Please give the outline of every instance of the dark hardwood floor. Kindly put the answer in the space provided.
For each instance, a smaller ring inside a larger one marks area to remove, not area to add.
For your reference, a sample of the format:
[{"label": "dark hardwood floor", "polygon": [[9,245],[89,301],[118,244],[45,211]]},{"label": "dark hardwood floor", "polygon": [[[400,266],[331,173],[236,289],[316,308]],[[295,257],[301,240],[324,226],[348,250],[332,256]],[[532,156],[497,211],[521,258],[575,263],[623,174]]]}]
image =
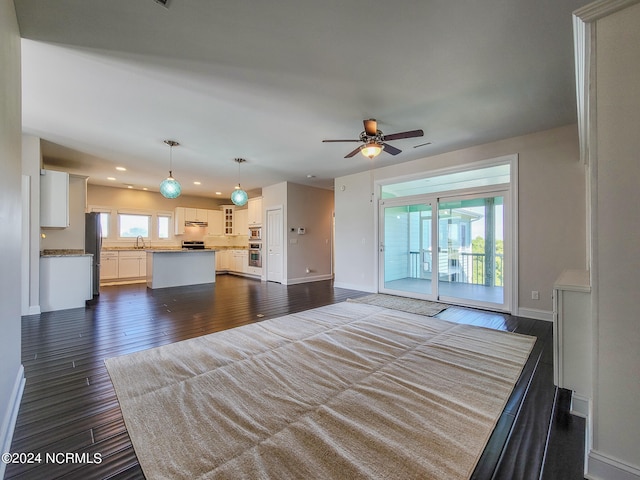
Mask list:
[{"label": "dark hardwood floor", "polygon": [[[220,274],[215,284],[154,290],[148,290],[144,284],[103,287],[97,301],[85,309],[75,309],[23,317],[22,354],[26,383],[12,444],[11,452],[74,453],[74,458],[57,457],[59,463],[8,464],[4,479],[113,479],[144,478],[126,430],[115,394],[104,364],[104,359],[345,300],[366,293],[336,288],[329,281],[287,286]],[[437,316],[446,320],[535,335],[538,339],[516,387],[473,475],[476,479],[582,479],[584,420],[568,415],[567,392],[553,388],[551,323],[458,307],[451,307]]]}]

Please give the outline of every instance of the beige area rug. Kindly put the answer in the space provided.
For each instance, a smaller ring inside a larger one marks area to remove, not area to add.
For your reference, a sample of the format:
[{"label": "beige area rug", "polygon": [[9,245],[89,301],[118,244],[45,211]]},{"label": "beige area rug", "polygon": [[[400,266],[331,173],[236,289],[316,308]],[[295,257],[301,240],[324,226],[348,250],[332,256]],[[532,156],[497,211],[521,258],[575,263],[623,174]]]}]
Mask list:
[{"label": "beige area rug", "polygon": [[344,302],[139,352],[105,360],[137,456],[147,479],[469,479],[534,344],[534,337],[470,326],[364,304]]},{"label": "beige area rug", "polygon": [[434,316],[446,309],[448,305],[440,303],[417,299],[385,294],[373,294],[346,300],[350,302],[363,303],[422,315],[429,316]]}]

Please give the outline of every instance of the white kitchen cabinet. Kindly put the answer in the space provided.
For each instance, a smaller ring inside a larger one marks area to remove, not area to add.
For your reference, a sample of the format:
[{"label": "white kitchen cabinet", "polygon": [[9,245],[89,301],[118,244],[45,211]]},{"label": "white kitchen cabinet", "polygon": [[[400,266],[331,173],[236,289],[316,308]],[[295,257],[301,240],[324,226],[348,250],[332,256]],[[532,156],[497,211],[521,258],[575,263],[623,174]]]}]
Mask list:
[{"label": "white kitchen cabinet", "polygon": [[131,278],[146,277],[146,252],[142,250],[138,251],[122,251],[118,252],[118,278],[122,279]]},{"label": "white kitchen cabinet", "polygon": [[234,234],[243,235],[248,235],[248,209],[235,210],[234,227]]},{"label": "white kitchen cabinet", "polygon": [[41,256],[39,268],[40,274],[40,307],[42,312],[85,307],[86,301],[92,299],[93,294],[92,283],[92,269],[93,255],[63,255]]},{"label": "white kitchen cabinet", "polygon": [[256,197],[248,200],[248,226],[261,226],[262,222],[262,197]]},{"label": "white kitchen cabinet", "polygon": [[40,227],[65,228],[69,226],[69,174],[65,172],[54,171],[50,170],[41,170],[40,179]]},{"label": "white kitchen cabinet", "polygon": [[223,205],[221,208],[223,216],[222,220],[223,222],[223,235],[231,235],[235,233],[234,226],[235,206],[231,205]]},{"label": "white kitchen cabinet", "polygon": [[208,221],[208,210],[204,209],[192,208],[184,208],[185,214],[184,220],[187,222],[195,222],[202,223]]},{"label": "white kitchen cabinet", "polygon": [[118,278],[118,251],[110,252],[106,252],[102,251],[100,257],[100,280],[110,280]]},{"label": "white kitchen cabinet", "polygon": [[222,211],[214,210],[207,210],[207,223],[208,221],[207,234],[210,235],[223,235],[223,221],[222,219],[223,215]]},{"label": "white kitchen cabinet", "polygon": [[248,269],[248,250],[233,250],[233,260],[232,271],[238,273],[247,273]]},{"label": "white kitchen cabinet", "polygon": [[216,271],[222,271],[226,272],[232,269],[231,267],[233,250],[220,250],[216,252]]},{"label": "white kitchen cabinet", "polygon": [[174,235],[181,235],[185,233],[185,216],[186,212],[184,207],[176,207],[174,211]]}]

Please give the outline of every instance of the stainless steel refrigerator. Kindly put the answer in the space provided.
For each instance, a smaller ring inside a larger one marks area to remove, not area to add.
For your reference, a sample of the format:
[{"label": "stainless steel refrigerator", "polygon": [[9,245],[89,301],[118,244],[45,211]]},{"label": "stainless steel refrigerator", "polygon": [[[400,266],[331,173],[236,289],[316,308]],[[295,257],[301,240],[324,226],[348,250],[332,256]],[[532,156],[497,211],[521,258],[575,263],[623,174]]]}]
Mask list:
[{"label": "stainless steel refrigerator", "polygon": [[100,257],[102,242],[100,214],[95,212],[85,213],[85,253],[93,254],[93,296],[95,297],[99,295],[100,278]]}]

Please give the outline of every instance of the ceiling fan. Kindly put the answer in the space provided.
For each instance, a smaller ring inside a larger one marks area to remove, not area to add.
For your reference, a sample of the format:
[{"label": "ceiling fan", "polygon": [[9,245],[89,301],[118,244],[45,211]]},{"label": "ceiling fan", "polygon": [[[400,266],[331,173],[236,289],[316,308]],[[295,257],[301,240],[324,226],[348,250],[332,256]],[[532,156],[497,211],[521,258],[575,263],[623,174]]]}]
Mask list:
[{"label": "ceiling fan", "polygon": [[344,158],[350,158],[360,152],[366,157],[372,159],[383,151],[382,150],[393,155],[401,154],[401,150],[385,142],[407,138],[419,137],[424,135],[423,130],[413,130],[386,135],[377,128],[377,121],[374,119],[368,119],[363,121],[364,125],[364,131],[360,134],[359,139],[339,140],[323,140],[323,142],[361,142],[364,144],[347,154]]}]

